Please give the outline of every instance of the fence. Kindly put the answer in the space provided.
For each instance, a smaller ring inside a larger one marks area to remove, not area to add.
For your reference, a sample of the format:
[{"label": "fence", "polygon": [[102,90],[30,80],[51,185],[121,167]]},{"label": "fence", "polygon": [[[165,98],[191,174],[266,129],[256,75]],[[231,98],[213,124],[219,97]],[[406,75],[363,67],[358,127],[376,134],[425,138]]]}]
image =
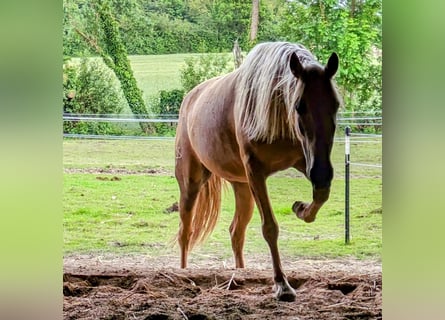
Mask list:
[{"label": "fence", "polygon": [[[359,166],[371,168],[382,168],[382,164],[369,163],[365,163],[351,162],[350,153],[351,136],[358,138],[359,143],[373,143],[377,142],[374,138],[378,138],[382,139],[382,135],[372,134],[363,134],[357,133],[355,134],[351,133],[351,129],[348,125],[345,128],[344,145],[345,143],[345,244],[350,244],[350,169],[351,165],[354,166]],[[373,140],[364,140],[370,138]]]},{"label": "fence", "polygon": [[[63,114],[63,123],[74,122],[80,122],[87,123],[91,122],[96,123],[134,124],[143,123],[168,123],[174,126],[178,123],[178,114],[153,115],[149,114],[138,115],[138,118],[134,115],[118,114]],[[362,131],[368,127],[377,132],[381,130],[382,122],[381,111],[355,112],[345,112],[338,113],[337,119],[337,123],[340,130],[346,126],[355,127]],[[90,139],[173,139],[173,137],[167,137],[159,135],[128,135],[122,134],[118,135],[104,134],[94,134],[68,133],[64,132],[64,137]],[[362,137],[371,137],[368,133]],[[336,141],[342,140],[337,138]]]}]

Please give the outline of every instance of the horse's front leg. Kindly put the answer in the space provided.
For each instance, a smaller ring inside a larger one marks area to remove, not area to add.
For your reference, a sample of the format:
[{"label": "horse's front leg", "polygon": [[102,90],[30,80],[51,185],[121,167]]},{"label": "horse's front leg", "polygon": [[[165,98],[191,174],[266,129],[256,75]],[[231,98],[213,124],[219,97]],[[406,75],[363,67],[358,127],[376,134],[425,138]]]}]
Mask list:
[{"label": "horse's front leg", "polygon": [[275,295],[278,300],[285,301],[294,301],[296,297],[295,290],[290,286],[282,269],[280,257],[277,243],[279,231],[279,228],[276,220],[273,214],[267,191],[266,181],[266,177],[260,163],[253,157],[251,156],[246,159],[245,164],[248,181],[253,195],[261,216],[262,224],[262,233],[270,249],[272,259],[274,274],[274,281]]},{"label": "horse's front leg", "polygon": [[314,221],[319,210],[322,206],[328,199],[330,191],[329,187],[324,189],[313,189],[313,200],[310,204],[303,202],[297,201],[293,204],[292,209],[297,216],[299,218],[303,220],[308,223],[309,223]]},{"label": "horse's front leg", "polygon": [[[308,223],[312,222],[314,221],[319,210],[328,199],[330,192],[330,187],[319,189],[313,188],[313,199],[311,203],[308,203],[300,201],[296,201],[292,206],[292,210],[297,216],[299,218],[303,220]],[[293,167],[304,174],[306,171],[305,161],[300,161]]]}]

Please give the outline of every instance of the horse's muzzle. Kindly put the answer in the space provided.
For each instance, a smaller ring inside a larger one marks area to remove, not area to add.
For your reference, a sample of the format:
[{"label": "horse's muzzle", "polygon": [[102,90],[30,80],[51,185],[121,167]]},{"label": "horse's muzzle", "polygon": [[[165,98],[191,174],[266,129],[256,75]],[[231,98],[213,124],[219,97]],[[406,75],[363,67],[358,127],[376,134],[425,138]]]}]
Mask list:
[{"label": "horse's muzzle", "polygon": [[330,193],[330,189],[329,187],[323,188],[315,188],[314,186],[313,191],[313,201],[320,204],[325,202],[328,200]]}]

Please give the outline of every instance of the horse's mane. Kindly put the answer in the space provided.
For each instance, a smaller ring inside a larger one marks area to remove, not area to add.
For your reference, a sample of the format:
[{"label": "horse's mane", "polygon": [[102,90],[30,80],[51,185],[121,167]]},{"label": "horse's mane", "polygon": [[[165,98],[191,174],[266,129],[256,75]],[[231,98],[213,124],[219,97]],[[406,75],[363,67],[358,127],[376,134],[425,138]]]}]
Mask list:
[{"label": "horse's mane", "polygon": [[310,52],[303,45],[284,42],[261,43],[253,48],[237,71],[238,80],[235,107],[235,118],[246,136],[251,140],[270,143],[278,139],[284,139],[297,140],[297,135],[295,131],[296,117],[295,107],[303,92],[304,83],[293,75],[289,66],[291,54],[295,52],[303,66],[312,63],[318,63]]}]

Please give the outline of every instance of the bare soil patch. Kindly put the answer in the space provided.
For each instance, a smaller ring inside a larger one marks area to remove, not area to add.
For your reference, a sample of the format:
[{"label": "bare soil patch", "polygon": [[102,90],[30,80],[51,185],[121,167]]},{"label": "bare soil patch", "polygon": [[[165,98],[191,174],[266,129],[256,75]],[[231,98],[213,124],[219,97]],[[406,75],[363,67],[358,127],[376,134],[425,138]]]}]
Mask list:
[{"label": "bare soil patch", "polygon": [[[159,168],[151,168],[135,170],[130,169],[126,168],[117,168],[108,167],[104,168],[64,168],[64,173],[72,174],[73,173],[103,174],[114,175],[172,175],[173,173],[167,169]],[[99,178],[100,180],[104,178]]]},{"label": "bare soil patch", "polygon": [[381,265],[377,261],[339,260],[317,260],[283,261],[290,284],[296,289],[297,297],[295,302],[278,302],[273,297],[272,269],[267,267],[266,257],[259,257],[252,261],[247,261],[248,269],[230,269],[213,260],[199,262],[205,269],[192,267],[186,270],[174,268],[173,257],[151,259],[141,256],[111,256],[73,255],[64,258],[63,292],[64,296],[64,319],[240,319],[382,319],[382,288]]}]

